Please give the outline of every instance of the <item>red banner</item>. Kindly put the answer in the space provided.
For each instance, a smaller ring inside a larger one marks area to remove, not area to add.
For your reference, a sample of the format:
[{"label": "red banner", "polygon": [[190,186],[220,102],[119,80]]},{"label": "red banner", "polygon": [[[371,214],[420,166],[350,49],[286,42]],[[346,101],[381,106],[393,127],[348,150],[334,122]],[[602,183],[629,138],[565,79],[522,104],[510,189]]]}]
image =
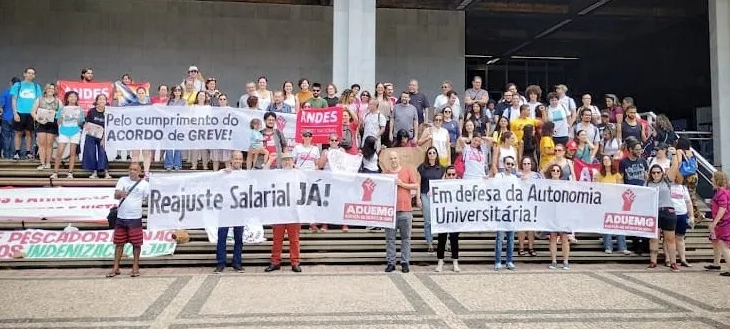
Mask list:
[{"label": "red banner", "polygon": [[297,120],[295,141],[300,144],[303,140],[301,135],[304,130],[311,131],[313,135],[312,144],[329,144],[329,135],[334,133],[341,137],[342,135],[342,110],[338,107],[330,107],[328,108],[321,108],[301,110],[297,113]]},{"label": "red banner", "polygon": [[600,168],[600,163],[596,162],[592,163],[593,164],[588,164],[579,159],[575,158],[573,161],[574,163],[574,167],[575,177],[577,181],[585,181],[592,182],[593,178]]},{"label": "red banner", "polygon": [[79,94],[79,98],[78,102],[80,107],[87,111],[92,107],[96,97],[100,94],[106,95],[109,100],[112,93],[112,82],[94,82],[66,81],[61,80],[57,81],[58,91],[59,98],[63,98],[66,92],[71,91],[75,91]]}]

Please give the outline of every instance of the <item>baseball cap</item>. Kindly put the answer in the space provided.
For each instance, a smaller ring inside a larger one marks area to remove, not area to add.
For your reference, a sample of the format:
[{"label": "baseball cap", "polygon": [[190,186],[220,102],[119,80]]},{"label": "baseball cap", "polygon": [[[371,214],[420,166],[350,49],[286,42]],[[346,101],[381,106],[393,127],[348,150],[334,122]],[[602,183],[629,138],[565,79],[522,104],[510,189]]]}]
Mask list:
[{"label": "baseball cap", "polygon": [[577,145],[575,141],[573,140],[571,140],[567,142],[566,148],[570,150],[577,150]]},{"label": "baseball cap", "polygon": [[199,71],[197,67],[198,66],[193,66],[195,65],[191,66],[188,68],[188,72],[193,71]]}]

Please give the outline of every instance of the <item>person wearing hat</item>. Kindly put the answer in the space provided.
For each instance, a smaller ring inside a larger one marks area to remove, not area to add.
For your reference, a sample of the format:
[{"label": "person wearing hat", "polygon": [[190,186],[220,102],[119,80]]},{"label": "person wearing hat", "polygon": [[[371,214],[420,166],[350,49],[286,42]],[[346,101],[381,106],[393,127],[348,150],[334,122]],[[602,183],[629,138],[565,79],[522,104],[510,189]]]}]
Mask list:
[{"label": "person wearing hat", "polygon": [[[290,223],[288,224],[278,224],[272,225],[273,239],[271,261],[270,265],[265,270],[265,272],[270,272],[282,269],[281,268],[281,256],[283,247],[283,243],[285,232],[289,240],[289,246],[291,269],[294,272],[298,273],[302,271],[299,264],[300,260],[299,256],[300,252],[299,236],[301,228],[301,223]],[[282,154],[281,159],[282,163],[280,167],[284,170],[294,170],[294,159],[291,153],[286,152]]]},{"label": "person wearing hat", "polygon": [[571,139],[566,143],[565,148],[566,146],[566,155],[565,157],[572,160],[574,157],[577,150],[577,143],[572,139]]},{"label": "person wearing hat", "polygon": [[184,79],[180,85],[180,86],[184,88],[185,86],[185,80],[189,79],[194,81],[194,89],[196,93],[202,90],[204,90],[204,79],[197,66],[192,65],[188,69],[188,76]]},{"label": "person wearing hat", "polygon": [[615,129],[614,124],[610,123],[610,115],[609,111],[605,110],[603,110],[600,115],[600,119],[596,126],[597,126],[602,136],[605,129],[610,126]]}]

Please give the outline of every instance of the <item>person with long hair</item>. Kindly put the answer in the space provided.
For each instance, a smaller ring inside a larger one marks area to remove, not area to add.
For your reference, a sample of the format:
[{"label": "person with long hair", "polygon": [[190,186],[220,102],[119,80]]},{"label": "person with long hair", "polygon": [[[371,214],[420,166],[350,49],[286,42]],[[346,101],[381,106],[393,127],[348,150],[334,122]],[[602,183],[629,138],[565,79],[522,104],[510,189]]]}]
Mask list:
[{"label": "person with long hair", "polygon": [[438,160],[441,166],[444,167],[450,164],[450,138],[449,133],[446,129],[442,127],[443,119],[443,113],[437,113],[434,117],[433,122],[433,126],[424,130],[422,137],[419,139],[418,144],[420,146],[430,141],[432,146],[438,150],[439,158]]},{"label": "person with long hair", "polygon": [[378,82],[375,86],[375,92],[373,96],[373,100],[377,101],[377,111],[386,117],[386,125],[384,133],[381,136],[381,144],[387,147],[391,147],[393,137],[391,133],[391,125],[395,125],[392,121],[394,104],[390,100],[385,94],[385,86],[382,82]]},{"label": "person with long hair", "polygon": [[358,138],[358,130],[359,122],[357,117],[351,110],[347,108],[342,108],[342,122],[341,126],[342,132],[342,140],[340,145],[346,153],[353,155],[357,155],[359,153],[357,145],[359,145]]},{"label": "person with long hair", "polygon": [[484,179],[488,177],[486,173],[488,162],[488,145],[483,140],[481,136],[478,132],[474,131],[470,143],[464,147],[461,153],[464,164],[464,170],[463,179]]},{"label": "person with long hair", "polygon": [[273,93],[267,89],[268,85],[268,81],[266,77],[262,76],[257,79],[257,83],[256,96],[258,97],[259,103],[258,105],[260,109],[267,109],[271,103],[273,99]]},{"label": "person with long hair", "polygon": [[362,164],[360,170],[361,173],[369,173],[371,174],[380,173],[380,169],[378,161],[377,143],[377,139],[373,136],[369,136],[364,140],[362,148],[361,147],[360,151],[363,157],[362,160]]},{"label": "person with long hair", "polygon": [[599,149],[599,154],[603,155],[607,155],[616,160],[620,159],[621,155],[620,150],[621,146],[621,142],[619,138],[617,138],[615,130],[612,125],[607,125],[603,130],[603,137],[600,144]]},{"label": "person with long hair", "polygon": [[430,181],[440,179],[444,176],[445,168],[440,164],[439,157],[439,153],[437,148],[432,146],[427,149],[423,162],[416,168],[420,176],[420,197],[417,197],[417,205],[422,209],[424,221],[424,234],[426,242],[428,246],[428,253],[431,254],[434,252],[433,243],[433,237],[431,231],[430,200]]},{"label": "person with long hair", "polygon": [[94,107],[88,111],[85,119],[86,123],[83,129],[87,132],[83,150],[82,167],[87,170],[93,171],[89,178],[94,179],[99,178],[99,172],[103,172],[105,180],[112,178],[108,171],[109,167],[108,159],[104,145],[105,110],[108,100],[105,94],[100,94],[95,97]]},{"label": "person with long hair", "polygon": [[476,102],[467,108],[467,111],[464,117],[464,122],[470,121],[474,123],[476,129],[481,135],[485,136],[489,134],[491,126],[490,124],[491,120],[484,112],[481,105]]},{"label": "person with long hair", "polygon": [[[552,269],[557,269],[557,249],[558,239],[561,243],[561,250],[563,258],[563,270],[569,270],[570,268],[569,264],[570,246],[570,242],[568,236],[571,232],[550,232],[549,239],[549,247],[551,259],[551,265],[547,268]],[[564,180],[565,174],[561,166],[557,163],[553,163],[548,165],[543,175],[548,179],[555,180]],[[560,148],[564,151],[564,146],[559,143],[556,149]]]},{"label": "person with long hair", "polygon": [[[542,179],[542,176],[538,170],[536,160],[530,156],[524,156],[520,163],[520,167],[516,174],[518,178],[524,181],[538,179]],[[518,256],[526,256],[525,247],[525,240],[527,240],[528,248],[527,253],[532,257],[538,256],[534,249],[535,231],[517,231],[518,249]]]},{"label": "person with long hair", "polygon": [[443,121],[441,124],[444,129],[446,129],[449,135],[449,149],[450,157],[452,164],[455,160],[457,155],[456,152],[456,143],[460,136],[460,123],[457,117],[456,120],[453,115],[453,110],[449,106],[445,106],[442,111],[442,115]]},{"label": "person with long hair", "polygon": [[[663,170],[661,166],[657,164],[650,166],[649,173],[649,178],[646,183],[646,186],[655,188],[658,192],[658,204],[659,206],[658,227],[665,243],[665,254],[670,263],[670,269],[674,272],[678,272],[679,268],[676,263],[676,252],[675,231],[677,219],[671,196],[671,182],[675,180],[678,169],[677,163],[675,161],[668,171]],[[648,269],[657,268],[657,263],[659,243],[659,238],[653,238],[649,240],[650,258],[650,263]]]},{"label": "person with long hair", "polygon": [[574,158],[579,159],[585,163],[589,164],[594,162],[596,155],[598,151],[598,146],[594,145],[591,141],[589,141],[588,135],[586,130],[579,130],[576,134],[575,143],[576,141],[577,147],[576,152]]},{"label": "person with long hair", "polygon": [[513,170],[516,168],[506,168],[504,160],[507,157],[512,157],[515,161],[519,161],[517,150],[515,146],[517,141],[515,134],[510,131],[502,133],[498,144],[495,144],[493,148],[493,155],[491,173],[492,177],[499,172],[503,172],[506,170]]},{"label": "person with long hair", "polygon": [[[712,182],[715,192],[711,202],[712,221],[708,226],[710,233],[709,238],[713,246],[714,263],[710,265],[705,266],[705,270],[721,270],[720,262],[723,257],[726,263],[730,263],[730,214],[727,209],[730,205],[730,186],[727,174],[722,171],[716,171],[712,177]],[[719,274],[722,276],[730,277],[730,271],[726,271]]]},{"label": "person with long hair", "polygon": [[[678,174],[672,183],[670,188],[673,205],[677,216],[677,222],[675,230],[675,239],[676,243],[677,257],[680,261],[680,265],[683,267],[693,267],[686,259],[686,252],[685,237],[687,229],[694,227],[695,219],[694,220],[691,198],[687,188],[682,184],[683,176]],[[671,262],[676,262],[676,258],[674,261],[666,261],[667,265],[669,266]],[[666,241],[664,243],[664,249],[667,250]]]},{"label": "person with long hair", "polygon": [[[164,167],[166,171],[174,170],[178,170],[182,169],[182,151],[170,149],[164,151]],[[167,103],[168,106],[184,106],[188,103],[184,97],[183,99],[183,89],[180,85],[172,86],[171,95]]]},{"label": "person with long hair", "polygon": [[331,83],[326,85],[325,90],[325,97],[322,97],[327,101],[328,107],[332,107],[340,103],[340,99],[337,95],[337,87],[333,84]]},{"label": "person with long hair", "polygon": [[313,94],[310,90],[310,81],[306,78],[301,78],[298,83],[299,90],[296,95],[297,104],[296,108],[298,113],[298,109],[302,107],[303,104],[312,98]]},{"label": "person with long hair", "polygon": [[[219,171],[220,165],[222,161],[226,169],[231,168],[231,150],[225,149],[209,149],[210,156],[209,157],[212,163],[213,171]],[[228,108],[228,99],[227,95],[220,92],[216,90],[216,92],[212,96],[216,100],[215,105],[213,111],[221,110],[220,108]],[[208,94],[210,97],[211,95],[209,92]]]},{"label": "person with long hair", "polygon": [[[190,150],[188,160],[191,164],[191,170],[197,170],[197,165],[199,160],[202,160],[202,164],[203,170],[208,170],[209,154],[209,150]],[[206,91],[199,91],[196,96],[194,106],[198,107],[202,106],[206,106],[210,105],[207,95]]]},{"label": "person with long hair", "polygon": [[475,124],[471,121],[465,121],[461,134],[459,138],[456,142],[456,153],[461,154],[464,148],[468,146],[471,142],[472,138],[473,138],[475,133],[478,134],[478,132],[475,127]]},{"label": "person with long hair", "polygon": [[561,168],[561,180],[576,181],[575,176],[573,162],[569,159],[565,157],[566,151],[566,146],[562,144],[557,144],[555,147],[555,157],[553,163],[559,165]]},{"label": "person with long hair", "polygon": [[[451,255],[453,266],[452,270],[455,272],[460,272],[458,261],[459,257],[459,232],[453,232],[451,233],[439,233],[437,237],[437,256],[438,262],[434,272],[442,272],[443,268],[446,248],[446,240],[448,239],[450,242]],[[445,168],[443,179],[457,179],[457,175],[456,168],[452,165]]]},{"label": "person with long hair", "polygon": [[394,144],[393,142],[392,147],[416,147],[416,144],[410,139],[409,132],[404,129],[400,129],[396,134]]},{"label": "person with long hair", "polygon": [[540,150],[540,163],[539,168],[546,169],[547,165],[553,162],[556,156],[554,139],[552,139],[552,135],[554,128],[554,123],[549,121],[544,123],[542,129],[539,148]]},{"label": "person with long hair", "polygon": [[503,133],[509,131],[510,123],[508,119],[506,117],[500,116],[497,120],[497,125],[495,129],[492,133],[492,140],[497,141],[501,140],[501,137]]},{"label": "person with long hair", "polygon": [[[705,217],[704,213],[699,210],[698,204],[700,204],[701,200],[697,192],[698,180],[698,175],[695,171],[695,173],[684,176],[683,182],[685,186],[687,186],[689,192],[692,199],[694,213],[694,217],[699,221],[703,221]],[[685,138],[679,138],[676,144],[676,150],[677,154],[680,154],[680,164],[685,161],[689,162],[696,161],[696,158],[694,152],[691,147],[690,141]]]},{"label": "person with long hair", "polygon": [[527,157],[536,158],[536,151],[538,146],[538,142],[535,133],[535,126],[528,124],[523,127],[522,138],[520,145],[521,153],[521,157]]},{"label": "person with long hair", "polygon": [[50,178],[57,179],[62,157],[67,146],[69,146],[69,170],[66,178],[72,179],[77,155],[76,152],[77,148],[80,143],[81,133],[80,127],[84,122],[84,111],[78,104],[78,93],[74,91],[68,91],[64,96],[65,103],[63,107],[59,109],[55,117],[57,118],[59,132],[58,139],[58,145],[56,153],[54,171]]},{"label": "person with long hair", "polygon": [[[603,155],[601,158],[601,165],[598,172],[594,177],[594,181],[607,184],[623,184],[623,178],[613,160],[612,156],[608,155]],[[627,248],[626,239],[624,235],[616,235],[616,243],[618,252],[628,255],[631,253]],[[613,238],[611,234],[602,234],[604,252],[607,254],[613,254]]]},{"label": "person with long hair", "polygon": [[167,105],[168,102],[170,98],[169,95],[168,90],[168,86],[164,84],[160,84],[157,89],[158,95],[151,98],[150,97],[150,102],[151,104],[160,105]]},{"label": "person with long hair", "polygon": [[656,147],[655,152],[656,150],[656,155],[652,158],[648,158],[649,166],[656,164],[662,167],[662,169],[666,171],[670,168],[672,159],[669,158],[669,147],[666,143],[660,142]]},{"label": "person with long hair", "polygon": [[38,106],[31,114],[36,123],[36,132],[40,164],[37,168],[38,170],[51,169],[50,165],[52,156],[54,139],[58,133],[58,128],[54,119],[59,110],[63,107],[61,100],[58,97],[55,84],[46,84],[44,88],[43,94],[39,100]]},{"label": "person with long hair", "polygon": [[282,87],[283,95],[283,102],[288,105],[293,109],[295,114],[298,111],[299,107],[299,103],[297,102],[297,98],[293,93],[293,84],[292,82],[287,80],[283,83]]}]

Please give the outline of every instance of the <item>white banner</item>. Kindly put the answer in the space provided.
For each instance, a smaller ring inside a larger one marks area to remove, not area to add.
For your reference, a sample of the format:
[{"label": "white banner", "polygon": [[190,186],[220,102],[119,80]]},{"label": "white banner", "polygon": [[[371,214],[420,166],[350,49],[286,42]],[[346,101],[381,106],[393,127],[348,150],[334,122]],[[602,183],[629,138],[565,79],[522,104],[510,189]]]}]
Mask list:
[{"label": "white banner", "polygon": [[[260,118],[262,129],[265,125],[263,118],[265,112],[256,110],[248,110],[226,107],[196,106],[170,106],[148,105],[146,106],[108,107],[105,114],[105,128],[106,148],[114,150],[132,150],[149,149],[153,150],[176,149],[192,150],[197,149],[215,149],[248,150],[251,132],[250,121],[254,118]],[[296,114],[277,113],[277,129],[281,130],[287,139],[293,139],[296,131]]]},{"label": "white banner", "polygon": [[292,223],[321,223],[360,226],[371,226],[393,228],[395,221],[396,181],[394,176],[357,174],[326,171],[304,171],[294,170],[281,170],[236,171],[229,173],[214,172],[190,174],[166,174],[154,175],[149,179],[152,187],[148,204],[148,229],[167,229],[241,226],[250,222],[266,225]]},{"label": "white banner", "polygon": [[105,220],[110,208],[117,205],[119,201],[114,199],[114,188],[76,188],[62,187],[60,188],[19,188],[3,189],[0,198],[0,221],[8,220],[12,221],[29,220],[39,220],[43,218],[50,220],[76,221]]},{"label": "white banner", "polygon": [[431,224],[433,233],[454,232],[506,231],[587,232],[609,234],[617,234],[652,238],[657,236],[657,224],[658,208],[657,193],[655,189],[639,186],[548,180],[521,181],[516,185],[508,181],[491,179],[489,180],[445,180],[431,181]]}]

